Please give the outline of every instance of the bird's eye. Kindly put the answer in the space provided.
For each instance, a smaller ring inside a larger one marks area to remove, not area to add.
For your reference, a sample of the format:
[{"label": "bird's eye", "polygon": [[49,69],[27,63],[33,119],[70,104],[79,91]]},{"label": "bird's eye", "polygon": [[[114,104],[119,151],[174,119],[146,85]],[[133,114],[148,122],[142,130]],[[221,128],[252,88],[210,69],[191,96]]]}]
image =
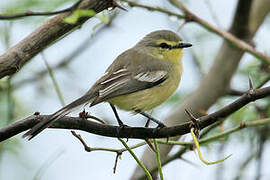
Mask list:
[{"label": "bird's eye", "polygon": [[172,46],[165,43],[160,43],[162,44],[159,44],[160,47],[166,49],[170,49],[171,47]]}]

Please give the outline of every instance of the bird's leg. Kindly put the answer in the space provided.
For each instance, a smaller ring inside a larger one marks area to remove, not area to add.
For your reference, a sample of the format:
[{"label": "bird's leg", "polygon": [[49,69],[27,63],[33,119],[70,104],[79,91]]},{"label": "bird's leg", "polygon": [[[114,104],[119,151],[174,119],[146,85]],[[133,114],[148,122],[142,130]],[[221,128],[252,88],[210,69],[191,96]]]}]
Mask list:
[{"label": "bird's leg", "polygon": [[148,118],[146,123],[145,126],[145,127],[149,127],[150,121],[150,119]]},{"label": "bird's leg", "polygon": [[128,126],[126,125],[121,121],[116,109],[114,105],[110,103],[110,105],[113,111],[118,123],[120,127],[123,127]]},{"label": "bird's leg", "polygon": [[140,114],[146,117],[150,120],[158,124],[158,127],[162,128],[167,126],[158,120],[154,118],[150,115],[142,111],[138,110],[135,111],[135,112]]}]

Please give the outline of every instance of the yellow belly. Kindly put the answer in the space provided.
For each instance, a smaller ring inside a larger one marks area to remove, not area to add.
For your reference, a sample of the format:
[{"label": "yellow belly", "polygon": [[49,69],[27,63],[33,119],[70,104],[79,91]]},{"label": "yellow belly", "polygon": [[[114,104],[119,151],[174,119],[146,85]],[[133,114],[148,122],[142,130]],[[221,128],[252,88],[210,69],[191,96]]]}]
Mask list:
[{"label": "yellow belly", "polygon": [[119,108],[124,110],[131,111],[139,110],[144,111],[150,110],[161,104],[165,101],[174,93],[178,86],[181,78],[181,73],[182,71],[178,69],[178,71],[171,72],[170,75],[168,79],[162,83],[154,87],[140,91],[129,94],[116,97],[108,100],[108,102],[109,102],[115,105]]}]

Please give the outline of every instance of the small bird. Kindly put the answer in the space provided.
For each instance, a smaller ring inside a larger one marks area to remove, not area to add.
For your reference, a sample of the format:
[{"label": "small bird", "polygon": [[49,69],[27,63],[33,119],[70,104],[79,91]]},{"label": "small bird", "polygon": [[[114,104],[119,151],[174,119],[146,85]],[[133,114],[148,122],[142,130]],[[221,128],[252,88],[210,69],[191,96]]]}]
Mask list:
[{"label": "small bird", "polygon": [[81,105],[90,103],[90,107],[103,102],[109,102],[120,126],[124,126],[117,113],[115,106],[124,110],[142,114],[158,124],[160,127],[164,127],[165,125],[144,112],[152,109],[166,101],[175,91],[180,83],[182,72],[182,62],[183,48],[191,47],[191,43],[184,43],[180,37],[174,32],[167,30],[159,30],[148,34],[133,47],[120,54],[108,68],[103,76],[99,79],[95,83],[86,94],[77,99],[51,115],[48,119],[40,122],[34,126],[22,136],[27,138],[30,140],[54,122],[71,112],[72,110]]}]

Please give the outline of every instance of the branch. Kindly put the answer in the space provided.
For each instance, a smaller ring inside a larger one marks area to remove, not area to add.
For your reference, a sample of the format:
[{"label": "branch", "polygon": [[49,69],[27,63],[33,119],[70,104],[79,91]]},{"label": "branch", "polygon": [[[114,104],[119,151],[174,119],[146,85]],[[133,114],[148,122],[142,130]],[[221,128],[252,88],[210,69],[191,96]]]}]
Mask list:
[{"label": "branch", "polygon": [[[80,27],[84,22],[92,17],[83,17],[79,18],[75,24],[70,24],[63,22],[63,19],[69,16],[72,12],[67,12],[56,16],[48,20],[42,25],[16,45],[9,49],[4,54],[0,56],[0,79],[8,75],[12,75],[20,70],[23,66],[26,63],[32,58],[48,46],[69,32],[70,32],[76,28]],[[90,9],[98,13],[110,7],[119,7],[115,0],[83,0],[78,7],[80,9]]]},{"label": "branch", "polygon": [[[77,117],[73,117],[65,116],[53,124],[50,128],[71,129],[76,129],[103,136],[119,138],[135,138],[139,139],[154,138],[164,138],[176,136],[186,134],[190,132],[190,122],[182,124],[177,126],[161,128],[128,127],[122,128],[118,126],[105,125],[90,121]],[[229,115],[238,110],[250,102],[266,97],[270,95],[270,86],[256,90],[251,90],[242,96],[232,103],[217,111],[211,114],[198,118],[200,128],[202,129],[208,126]],[[0,129],[0,142],[5,140],[20,133],[33,127],[33,126],[41,121],[48,119],[51,116],[47,115],[33,115],[23,120],[18,121],[4,128]]]},{"label": "branch", "polygon": [[[214,33],[219,35],[229,42],[233,45],[240,49],[249,53],[255,57],[259,59],[263,62],[267,64],[270,64],[270,57],[269,57],[262,53],[258,51],[257,51],[250,45],[244,41],[238,38],[232,34],[228,32],[224,31],[221,30],[205,21],[187,9],[180,1],[176,0],[170,0],[170,2],[183,11],[187,20],[196,22],[202,26],[206,29]],[[250,8],[250,7],[249,3],[245,3],[247,4],[244,8],[243,6],[243,11],[236,11],[239,12],[244,12],[249,13],[249,11],[246,11],[246,8]],[[244,27],[239,21],[235,21],[235,25],[236,23],[238,27]],[[243,17],[249,18],[249,16],[245,16]],[[232,25],[232,29],[237,29],[233,27]],[[244,32],[246,31],[242,31],[242,33]]]},{"label": "branch", "polygon": [[[175,110],[164,120],[165,124],[172,126],[182,123],[186,120],[186,115],[183,109],[192,109],[196,116],[202,110],[206,111],[210,107],[215,103],[218,99],[226,94],[226,90],[230,83],[231,79],[233,75],[237,69],[242,56],[244,52],[241,50],[233,46],[227,41],[223,41],[222,45],[221,45],[215,58],[214,62],[209,71],[203,78],[198,87],[195,91],[191,93],[188,97],[183,100],[179,106],[175,107]],[[251,24],[253,25],[243,31],[249,31],[251,33],[242,33],[247,35],[244,37],[240,36],[239,38],[248,40],[250,42],[263,21],[266,13],[270,10],[270,0],[260,0],[254,1],[250,0],[239,0],[234,15],[232,22],[236,22],[235,16],[238,15],[238,21],[240,17],[241,23],[245,27]],[[148,150],[146,150],[143,155],[142,158],[149,169],[153,169],[155,165],[155,159],[151,156],[152,152]],[[172,147],[170,146],[161,146],[160,151],[161,157],[163,163],[167,158],[168,154]],[[131,179],[136,179],[142,174],[141,170],[137,167],[132,176]],[[248,4],[251,8],[246,8],[247,13],[237,14],[239,7],[245,6],[245,8]],[[239,32],[244,30],[242,28],[238,28],[230,30],[234,35],[239,36]],[[247,15],[252,17],[247,19],[241,15]],[[264,7],[264,11],[261,10],[259,4]],[[175,140],[180,137],[170,138]],[[255,24],[252,22],[260,22]],[[254,2],[251,4],[250,2]]]},{"label": "branch", "polygon": [[170,16],[175,16],[180,19],[185,19],[186,22],[195,22],[211,32],[212,32],[222,37],[236,47],[244,51],[249,53],[263,62],[267,64],[270,64],[270,57],[269,57],[262,53],[256,50],[250,45],[244,41],[238,38],[232,34],[228,32],[222,30],[210,24],[196,15],[194,14],[185,7],[180,1],[174,0],[170,0],[170,2],[176,6],[184,12],[184,15],[183,15],[176,13],[170,11],[159,7],[155,7],[144,5],[129,1],[130,0],[121,0],[125,2],[126,2],[132,7],[139,7],[147,9],[151,11],[158,11],[166,14]]},{"label": "branch", "polygon": [[[216,135],[211,136],[206,138],[200,139],[200,144],[203,144],[218,140],[219,139],[225,136],[227,136],[233,133],[249,127],[253,127],[262,126],[266,125],[270,123],[270,118],[265,118],[267,119],[261,119],[250,122],[244,122],[240,123],[240,125],[234,128],[228,130]],[[186,146],[181,149],[175,154],[169,157],[165,160],[162,163],[162,167],[176,159],[182,158],[182,155],[188,150],[190,150],[190,146],[193,146],[194,143],[192,141],[188,142],[173,141],[169,141],[167,142],[163,140],[157,140],[159,144],[174,145],[181,145]],[[150,173],[152,174],[156,172],[158,169],[158,167],[157,166],[150,169]],[[144,179],[145,177],[145,175],[141,175],[141,176],[136,179]],[[253,157],[255,156],[254,154]]]},{"label": "branch", "polygon": [[7,15],[0,15],[0,20],[11,20],[23,17],[32,16],[47,16],[59,14],[67,12],[70,12],[76,9],[82,1],[83,0],[78,0],[77,2],[70,7],[62,10],[56,11],[40,12],[34,12],[30,10],[26,11],[27,12],[22,13]]},{"label": "branch", "polygon": [[[60,63],[58,63],[51,68],[54,70],[59,70],[64,68],[68,66],[69,64],[70,63],[74,61],[78,55],[79,55],[84,51],[94,44],[94,40],[95,42],[106,30],[112,26],[112,22],[115,18],[117,14],[115,13],[111,16],[110,16],[109,20],[110,21],[105,24],[103,23],[98,25],[98,28],[94,28],[97,29],[87,38],[75,49],[65,57],[59,60],[56,61]],[[32,76],[32,77],[21,80],[13,84],[12,88],[15,89],[19,88],[28,83],[30,83],[38,81],[48,73],[48,69],[44,69]]]},{"label": "branch", "polygon": [[[240,96],[244,94],[246,92],[237,90],[229,88],[227,90],[227,94],[233,96]],[[255,88],[255,89],[259,89],[260,88],[270,81],[270,75],[267,76],[260,82],[259,83]]]}]

